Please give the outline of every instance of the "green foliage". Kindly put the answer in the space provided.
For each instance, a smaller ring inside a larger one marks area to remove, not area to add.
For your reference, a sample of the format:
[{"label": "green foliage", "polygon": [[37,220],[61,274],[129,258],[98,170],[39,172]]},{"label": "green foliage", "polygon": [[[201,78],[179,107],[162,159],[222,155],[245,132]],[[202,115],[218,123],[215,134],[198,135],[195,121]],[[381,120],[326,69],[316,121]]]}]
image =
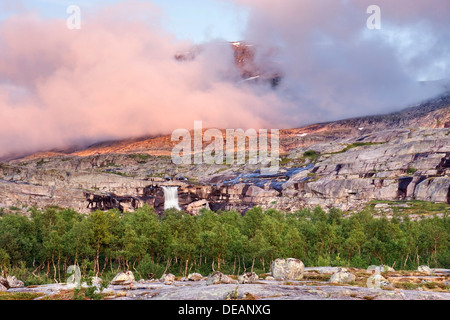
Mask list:
[{"label": "green foliage", "polygon": [[[42,211],[30,208],[31,218],[13,214],[0,217],[0,269],[15,275],[28,285],[66,281],[66,268],[71,265],[79,265],[83,278],[87,279],[95,275],[110,279],[120,270],[133,270],[136,276],[144,279],[160,278],[162,274],[170,272],[182,276],[192,272],[199,272],[205,275],[217,270],[231,274],[240,274],[245,270],[263,273],[268,271],[272,260],[279,258],[299,258],[308,266],[341,266],[366,267],[372,264],[396,265],[398,269],[416,269],[418,265],[425,264],[435,267],[450,268],[450,222],[447,216],[411,221],[400,213],[391,219],[373,217],[371,207],[344,219],[341,210],[331,209],[327,212],[318,206],[314,210],[304,209],[294,213],[285,213],[272,209],[264,211],[259,207],[252,208],[243,216],[235,211],[221,211],[216,213],[205,209],[196,217],[177,210],[167,210],[161,218],[156,215],[153,208],[146,206],[131,213],[121,213],[116,210],[94,212],[86,216],[71,210],[52,208]],[[74,298],[89,299],[101,298],[90,289],[74,293]],[[421,202],[411,202],[411,207],[431,209],[436,209],[434,205]]]},{"label": "green foliage", "polygon": [[410,175],[411,175],[417,172],[417,168],[416,170],[415,168],[411,166],[407,169],[406,173]]},{"label": "green foliage", "polygon": [[35,293],[15,292],[0,292],[0,301],[5,300],[21,300],[19,301],[33,300],[44,295],[43,293]]},{"label": "green foliage", "polygon": [[307,150],[309,151],[304,152],[303,157],[310,160],[311,162],[315,162],[319,157],[320,156],[316,151],[312,150]]},{"label": "green foliage", "polygon": [[137,160],[135,161],[141,164],[147,163],[150,158],[150,155],[146,154],[131,154],[128,156],[132,159]]}]

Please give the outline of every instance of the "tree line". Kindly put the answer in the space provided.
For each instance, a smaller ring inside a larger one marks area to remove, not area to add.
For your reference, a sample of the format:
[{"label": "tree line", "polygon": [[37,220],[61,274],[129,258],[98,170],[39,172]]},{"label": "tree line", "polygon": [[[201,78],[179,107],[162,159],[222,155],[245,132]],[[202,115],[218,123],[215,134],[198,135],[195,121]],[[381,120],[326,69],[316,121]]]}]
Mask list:
[{"label": "tree line", "polygon": [[208,273],[217,270],[230,274],[239,274],[245,271],[268,272],[271,261],[277,258],[299,258],[308,266],[342,266],[367,268],[371,264],[385,264],[400,269],[416,269],[418,265],[426,264],[432,267],[450,268],[450,221],[447,215],[412,221],[406,215],[396,214],[390,219],[386,217],[375,218],[370,210],[363,210],[345,218],[339,209],[330,209],[327,213],[319,207],[312,209],[304,209],[294,213],[285,213],[271,209],[264,211],[259,207],[252,208],[243,215],[235,211],[217,211],[204,210],[196,217],[174,209],[167,210],[160,218],[151,207],[146,206],[131,213],[122,213],[118,210],[98,211],[85,215],[69,209],[49,208],[45,210],[30,209],[30,217],[16,214],[4,214],[0,219],[0,268],[3,273],[15,272],[25,277],[29,283],[51,281],[65,282],[67,267],[78,264],[84,277],[96,275],[107,278],[122,270],[132,270],[141,278],[159,277],[167,271],[183,277],[192,272]]}]

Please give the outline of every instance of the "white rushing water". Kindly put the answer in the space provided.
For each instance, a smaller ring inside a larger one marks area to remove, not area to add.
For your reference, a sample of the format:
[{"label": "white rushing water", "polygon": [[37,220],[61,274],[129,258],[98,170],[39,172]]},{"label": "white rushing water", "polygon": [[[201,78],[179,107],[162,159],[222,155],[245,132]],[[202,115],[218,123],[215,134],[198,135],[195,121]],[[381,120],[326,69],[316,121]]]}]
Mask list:
[{"label": "white rushing water", "polygon": [[164,192],[164,200],[165,198],[164,206],[164,210],[171,209],[169,208],[174,208],[178,210],[182,210],[179,206],[178,199],[178,187],[170,187],[162,186],[162,188]]}]

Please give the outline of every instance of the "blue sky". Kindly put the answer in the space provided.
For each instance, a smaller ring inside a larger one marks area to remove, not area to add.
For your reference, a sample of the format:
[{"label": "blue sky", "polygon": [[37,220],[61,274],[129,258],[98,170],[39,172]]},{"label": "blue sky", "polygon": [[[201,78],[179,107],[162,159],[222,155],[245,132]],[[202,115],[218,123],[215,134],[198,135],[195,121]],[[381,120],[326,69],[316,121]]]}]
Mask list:
[{"label": "blue sky", "polygon": [[[175,35],[180,39],[193,41],[199,43],[215,38],[222,38],[228,41],[234,41],[241,40],[243,30],[244,30],[248,13],[245,9],[234,4],[230,1],[220,0],[191,0],[187,1],[175,0],[139,0],[145,2],[145,1],[152,2],[162,9],[164,13],[163,27]],[[98,4],[111,4],[123,0],[98,0],[94,1],[82,0],[23,0],[19,2],[12,0],[5,0],[7,1],[0,5],[0,19],[4,18],[15,11],[20,10],[21,5],[28,10],[36,11],[41,15],[49,18],[54,17],[63,18],[67,16],[66,9],[69,5],[76,5],[80,6],[81,10],[92,10]]]}]

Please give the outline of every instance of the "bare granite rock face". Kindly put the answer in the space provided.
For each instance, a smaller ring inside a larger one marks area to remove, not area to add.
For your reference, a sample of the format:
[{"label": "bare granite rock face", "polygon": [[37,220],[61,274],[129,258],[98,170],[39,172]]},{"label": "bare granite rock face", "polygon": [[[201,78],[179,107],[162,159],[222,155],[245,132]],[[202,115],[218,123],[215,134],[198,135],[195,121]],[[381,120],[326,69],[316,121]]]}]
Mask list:
[{"label": "bare granite rock face", "polygon": [[0,163],[0,208],[34,206],[41,208],[52,206],[71,208],[83,213],[114,208],[131,212],[146,204],[153,207],[160,215],[164,210],[164,196],[161,186],[177,186],[180,208],[195,216],[203,208],[214,210],[236,210],[242,213],[255,206],[293,212],[305,207],[311,208],[320,205],[325,208],[337,207],[343,210],[358,210],[372,200],[421,200],[450,204],[450,95],[443,96],[404,110],[386,115],[363,117],[313,125],[302,128],[280,131],[280,150],[282,154],[279,173],[272,175],[262,175],[260,164],[229,165],[205,164],[178,166],[171,161],[170,153],[174,145],[168,136],[139,140],[97,144],[83,150],[71,153],[42,153]]}]

